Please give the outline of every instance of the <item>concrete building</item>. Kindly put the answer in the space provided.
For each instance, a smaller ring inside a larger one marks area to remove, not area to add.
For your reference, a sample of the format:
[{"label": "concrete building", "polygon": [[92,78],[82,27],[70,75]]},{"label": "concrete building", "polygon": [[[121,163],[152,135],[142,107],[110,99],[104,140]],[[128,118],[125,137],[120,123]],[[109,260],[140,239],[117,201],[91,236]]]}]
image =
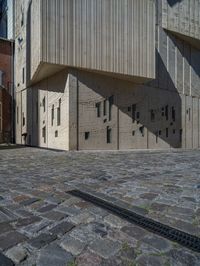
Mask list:
[{"label": "concrete building", "polygon": [[13,42],[3,39],[0,38],[0,143],[9,142],[13,141],[13,116],[12,112],[13,102],[13,56],[14,46]]},{"label": "concrete building", "polygon": [[96,149],[147,149],[200,148],[200,0],[59,0],[37,0],[31,1],[17,0],[15,19],[16,49],[15,59],[16,107],[16,139],[19,144],[67,150]]}]

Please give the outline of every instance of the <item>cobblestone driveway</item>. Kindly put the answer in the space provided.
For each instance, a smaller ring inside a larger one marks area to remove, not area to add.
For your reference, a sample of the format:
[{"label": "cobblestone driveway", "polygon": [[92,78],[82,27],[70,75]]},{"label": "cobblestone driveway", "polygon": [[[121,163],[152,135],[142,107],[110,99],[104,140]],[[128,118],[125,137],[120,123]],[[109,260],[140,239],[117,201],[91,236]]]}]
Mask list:
[{"label": "cobblestone driveway", "polygon": [[167,266],[172,265],[200,265],[200,255],[176,244],[146,231],[80,199],[71,196],[65,192],[75,187],[81,190],[85,190],[119,204],[123,204],[134,211],[175,227],[192,234],[200,236],[200,151],[158,152],[79,152],[69,153],[27,148],[19,148],[15,149],[0,150],[0,265],[14,265],[65,266],[95,266],[100,265],[104,266],[161,265]]}]

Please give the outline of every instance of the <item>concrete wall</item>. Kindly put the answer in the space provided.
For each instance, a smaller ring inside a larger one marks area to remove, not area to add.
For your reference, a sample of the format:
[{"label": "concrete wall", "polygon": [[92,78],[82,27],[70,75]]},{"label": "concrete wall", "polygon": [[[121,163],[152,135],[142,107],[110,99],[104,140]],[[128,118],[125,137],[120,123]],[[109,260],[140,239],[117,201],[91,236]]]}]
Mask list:
[{"label": "concrete wall", "polygon": [[200,1],[198,0],[162,0],[162,24],[163,28],[164,28],[171,31],[200,40]]},{"label": "concrete wall", "polygon": [[[32,2],[31,13],[31,43],[34,48],[31,51],[31,65],[33,65],[32,73],[31,77],[34,81],[38,79],[39,72],[43,70],[43,63],[62,65],[112,73],[151,79],[155,77],[155,41],[154,37],[155,31],[155,4],[153,0],[104,0],[100,1],[96,0],[78,0],[74,1],[68,0],[62,0],[58,1],[52,0],[38,0]],[[41,57],[39,61],[38,58],[39,53]],[[45,74],[49,75],[47,69]],[[39,66],[36,73],[36,66]]]}]

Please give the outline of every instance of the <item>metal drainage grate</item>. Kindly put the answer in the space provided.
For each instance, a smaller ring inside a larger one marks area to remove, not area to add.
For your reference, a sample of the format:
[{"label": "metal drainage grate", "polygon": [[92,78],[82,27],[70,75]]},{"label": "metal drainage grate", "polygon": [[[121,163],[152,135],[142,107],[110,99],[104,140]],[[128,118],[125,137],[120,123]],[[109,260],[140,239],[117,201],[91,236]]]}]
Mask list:
[{"label": "metal drainage grate", "polygon": [[197,237],[179,230],[174,228],[158,222],[151,219],[138,214],[131,211],[118,206],[89,194],[78,190],[74,190],[66,192],[72,195],[83,199],[111,212],[116,215],[149,231],[172,241],[176,242],[181,245],[192,250],[200,253],[200,238]]}]

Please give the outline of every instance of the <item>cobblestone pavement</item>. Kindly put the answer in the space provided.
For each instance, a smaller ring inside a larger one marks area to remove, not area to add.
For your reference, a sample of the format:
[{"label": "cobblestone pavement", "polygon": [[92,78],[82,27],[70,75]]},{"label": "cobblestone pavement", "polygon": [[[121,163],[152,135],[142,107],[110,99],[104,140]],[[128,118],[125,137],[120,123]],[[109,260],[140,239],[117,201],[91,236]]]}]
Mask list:
[{"label": "cobblestone pavement", "polygon": [[59,152],[29,148],[17,148],[13,149],[0,150],[0,266],[6,265],[73,266],[77,265],[86,266],[105,266],[162,265],[166,266],[173,265],[200,265],[200,255],[121,219],[98,207],[66,193],[70,189],[77,188],[91,193],[127,207],[138,213],[173,226],[189,233],[200,236],[200,151],[180,151],[164,152],[160,151],[116,152]]}]

